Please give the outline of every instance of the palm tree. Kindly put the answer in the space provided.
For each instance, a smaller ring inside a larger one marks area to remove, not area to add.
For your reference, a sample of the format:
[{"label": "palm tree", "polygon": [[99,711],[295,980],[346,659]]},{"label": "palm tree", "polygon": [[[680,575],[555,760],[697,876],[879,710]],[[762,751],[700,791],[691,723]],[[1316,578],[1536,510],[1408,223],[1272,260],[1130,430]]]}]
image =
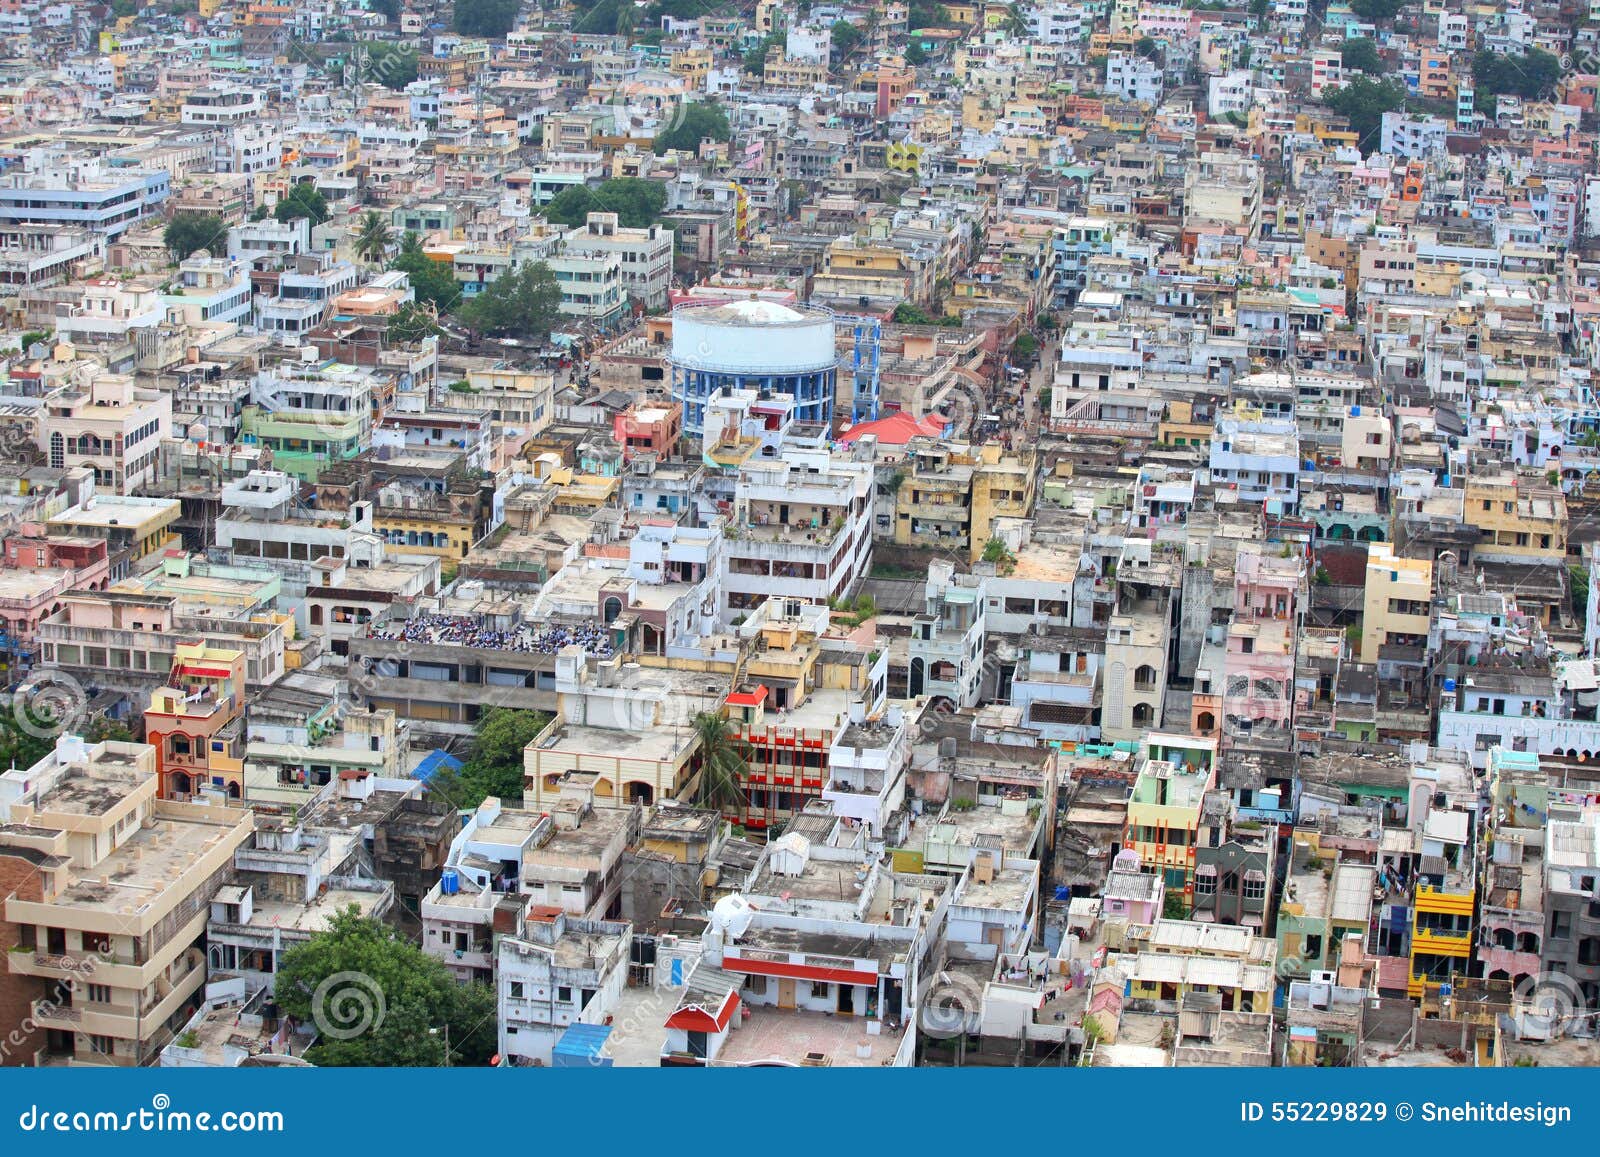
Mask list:
[{"label": "palm tree", "polygon": [[354,243],[354,250],[357,257],[374,265],[382,262],[392,242],[392,230],[377,211],[369,210],[362,216],[358,234]]},{"label": "palm tree", "polygon": [[748,772],[748,764],[738,748],[737,741],[725,718],[718,714],[706,712],[696,715],[693,724],[700,742],[701,766],[694,802],[699,806],[725,811],[737,808],[746,800],[739,785],[741,778]]}]

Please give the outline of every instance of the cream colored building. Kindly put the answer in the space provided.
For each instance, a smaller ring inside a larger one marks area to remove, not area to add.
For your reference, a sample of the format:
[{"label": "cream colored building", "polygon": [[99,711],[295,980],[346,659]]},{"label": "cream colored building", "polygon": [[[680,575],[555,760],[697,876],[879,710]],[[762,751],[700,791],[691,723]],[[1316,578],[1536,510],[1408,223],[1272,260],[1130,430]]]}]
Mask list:
[{"label": "cream colored building", "polygon": [[76,736],[62,736],[51,754],[32,767],[0,774],[0,881],[6,894],[0,928],[6,963],[0,982],[0,1009],[23,1012],[25,1063],[48,1065],[134,1066],[149,1063],[185,1024],[203,999],[206,970],[202,943],[211,900],[231,870],[234,852],[249,839],[254,820],[249,810],[159,800],[155,748],[145,744],[110,742],[89,746]]},{"label": "cream colored building", "polygon": [[1368,547],[1362,627],[1361,663],[1377,663],[1382,647],[1397,636],[1428,637],[1433,584],[1433,566],[1430,560],[1395,557],[1389,543],[1375,542]]}]

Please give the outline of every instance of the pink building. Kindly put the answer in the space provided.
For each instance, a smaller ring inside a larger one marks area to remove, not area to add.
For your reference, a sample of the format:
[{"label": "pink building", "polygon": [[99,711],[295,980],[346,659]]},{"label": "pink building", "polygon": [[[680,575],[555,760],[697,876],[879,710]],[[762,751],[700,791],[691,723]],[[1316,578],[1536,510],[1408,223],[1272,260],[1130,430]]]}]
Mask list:
[{"label": "pink building", "polygon": [[77,590],[103,590],[110,583],[107,544],[97,539],[72,537],[46,538],[40,524],[23,524],[22,532],[6,540],[0,564],[0,620],[14,652],[32,656],[38,623],[62,607],[62,596]]},{"label": "pink building", "polygon": [[614,417],[614,438],[623,449],[624,462],[630,461],[639,453],[652,453],[663,459],[675,456],[682,431],[682,406],[675,402],[640,402]]},{"label": "pink building", "polygon": [[1226,743],[1248,742],[1253,746],[1287,747],[1292,736],[1292,701],[1295,667],[1295,641],[1301,629],[1306,587],[1305,559],[1297,551],[1284,558],[1273,545],[1241,545],[1235,564],[1233,619],[1227,637],[1223,691],[1223,734]]}]

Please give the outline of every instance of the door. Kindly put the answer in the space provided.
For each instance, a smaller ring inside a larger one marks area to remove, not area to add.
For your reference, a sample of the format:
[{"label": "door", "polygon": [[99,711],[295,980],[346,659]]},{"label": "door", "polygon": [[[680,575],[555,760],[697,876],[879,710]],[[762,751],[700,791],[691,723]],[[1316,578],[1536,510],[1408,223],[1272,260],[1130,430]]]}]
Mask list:
[{"label": "door", "polygon": [[837,1011],[839,1015],[850,1016],[854,1015],[854,986],[840,983],[837,987]]},{"label": "door", "polygon": [[796,1009],[796,985],[794,980],[789,978],[780,978],[778,988],[778,995],[777,1004],[780,1009]]}]

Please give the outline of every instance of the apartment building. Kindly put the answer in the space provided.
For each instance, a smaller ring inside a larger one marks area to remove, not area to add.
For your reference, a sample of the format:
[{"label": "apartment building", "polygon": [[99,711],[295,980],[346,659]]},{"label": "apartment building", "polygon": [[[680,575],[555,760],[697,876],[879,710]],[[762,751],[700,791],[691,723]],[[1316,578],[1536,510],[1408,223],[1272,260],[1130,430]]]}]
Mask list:
[{"label": "apartment building", "polygon": [[68,734],[34,767],[0,773],[0,867],[6,895],[0,932],[6,951],[6,973],[0,976],[0,1006],[25,1039],[11,1060],[39,1065],[134,1066],[149,1064],[190,1018],[205,996],[206,960],[202,947],[209,905],[231,870],[233,856],[254,829],[250,811],[160,800],[154,749],[146,744],[107,742],[91,746]]}]

